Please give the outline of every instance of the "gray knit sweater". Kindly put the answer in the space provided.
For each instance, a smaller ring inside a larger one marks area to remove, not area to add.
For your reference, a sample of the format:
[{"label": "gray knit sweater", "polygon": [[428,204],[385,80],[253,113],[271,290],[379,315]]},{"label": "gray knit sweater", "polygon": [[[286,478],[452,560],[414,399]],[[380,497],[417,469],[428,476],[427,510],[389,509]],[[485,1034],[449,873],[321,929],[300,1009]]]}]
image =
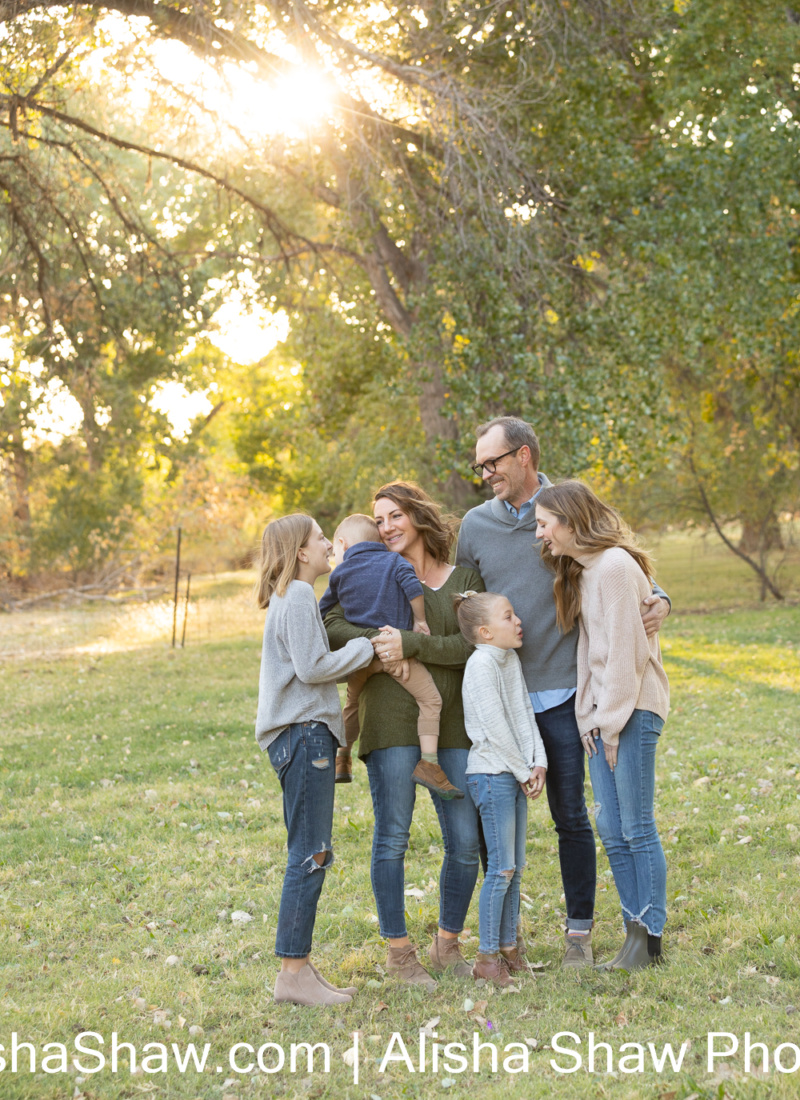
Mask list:
[{"label": "gray knit sweater", "polygon": [[283,597],[273,595],[266,616],[263,640],[256,725],[256,739],[263,752],[291,724],[317,721],[325,724],[342,746],[346,743],[338,691],[336,681],[346,679],[352,672],[369,664],[374,655],[372,644],[365,638],[353,639],[335,653],[331,653],[312,585],[293,579]]},{"label": "gray knit sweater", "polygon": [[[578,634],[577,627],[565,635],[558,628],[553,593],[554,574],[542,562],[536,536],[536,520],[533,508],[519,521],[510,513],[501,500],[495,498],[467,512],[460,526],[456,562],[479,571],[488,591],[501,593],[508,598],[522,622],[524,641],[518,653],[529,692],[575,688],[577,681],[576,657]],[[549,479],[540,474],[542,485],[550,485]]]},{"label": "gray knit sweater", "polygon": [[533,767],[547,767],[547,758],[523,675],[517,651],[480,643],[466,664],[462,689],[466,730],[472,744],[465,774],[496,774],[511,772],[521,784],[528,780]]}]

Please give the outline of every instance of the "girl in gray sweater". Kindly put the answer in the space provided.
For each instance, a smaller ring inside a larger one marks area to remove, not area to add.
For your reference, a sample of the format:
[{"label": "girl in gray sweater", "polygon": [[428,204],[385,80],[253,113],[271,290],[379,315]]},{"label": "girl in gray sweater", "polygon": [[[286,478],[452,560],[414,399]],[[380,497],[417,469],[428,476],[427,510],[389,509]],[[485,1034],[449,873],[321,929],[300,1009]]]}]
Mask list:
[{"label": "girl in gray sweater", "polygon": [[488,855],[488,865],[479,899],[479,953],[473,968],[473,977],[489,979],[497,986],[511,985],[513,972],[527,970],[516,947],[521,877],[526,854],[527,798],[536,799],[544,787],[547,760],[517,653],[523,639],[522,626],[507,598],[495,593],[466,592],[454,598],[461,632],[475,648],[466,665],[462,689],[466,731],[472,743],[466,770],[468,791],[479,812]]},{"label": "girl in gray sweater", "polygon": [[278,918],[275,953],[282,960],[274,991],[275,1000],[305,1005],[349,1003],[356,988],[337,989],[320,976],[310,959],[314,922],[325,871],[334,862],[331,839],[334,799],[335,759],[338,745],[346,743],[336,681],[342,680],[374,659],[373,645],[365,638],[353,639],[335,653],[331,653],[313,589],[315,579],[329,572],[332,546],[312,517],[298,514],[277,519],[267,526],[262,539],[258,599],[259,607],[268,609],[264,630],[255,739],[267,754],[282,786],[288,855]]}]

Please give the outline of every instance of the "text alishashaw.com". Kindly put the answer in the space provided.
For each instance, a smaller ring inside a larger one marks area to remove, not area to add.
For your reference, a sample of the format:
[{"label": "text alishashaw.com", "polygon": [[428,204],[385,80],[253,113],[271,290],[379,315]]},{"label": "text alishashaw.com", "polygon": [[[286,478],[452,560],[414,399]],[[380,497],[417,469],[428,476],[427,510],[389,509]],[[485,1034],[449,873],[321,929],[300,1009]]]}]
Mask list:
[{"label": "text alishashaw.com", "polygon": [[[221,1064],[216,1063],[210,1042],[202,1045],[150,1042],[137,1047],[112,1032],[109,1040],[96,1031],[81,1032],[69,1044],[49,1042],[39,1046],[12,1032],[8,1044],[0,1044],[0,1073],[29,1074],[79,1073],[87,1076],[105,1071],[115,1074],[217,1073],[254,1074],[330,1073],[334,1056],[349,1066],[355,1084],[367,1069],[379,1075],[394,1069],[409,1075],[510,1074],[528,1073],[546,1056],[553,1071],[565,1075],[584,1070],[593,1073],[681,1073],[693,1040],[658,1044],[651,1041],[613,1044],[600,1039],[591,1031],[583,1037],[574,1032],[560,1032],[552,1036],[547,1047],[533,1049],[529,1042],[512,1042],[500,1046],[474,1031],[471,1042],[447,1042],[421,1029],[415,1044],[395,1031],[380,1053],[369,1052],[368,1066],[360,1045],[361,1033],[352,1032],[352,1046],[336,1055],[327,1043],[237,1043],[225,1052]],[[800,1045],[787,1041],[771,1046],[754,1038],[751,1033],[709,1032],[705,1037],[706,1072],[713,1073],[724,1063],[745,1074],[795,1074],[800,1072]]]}]

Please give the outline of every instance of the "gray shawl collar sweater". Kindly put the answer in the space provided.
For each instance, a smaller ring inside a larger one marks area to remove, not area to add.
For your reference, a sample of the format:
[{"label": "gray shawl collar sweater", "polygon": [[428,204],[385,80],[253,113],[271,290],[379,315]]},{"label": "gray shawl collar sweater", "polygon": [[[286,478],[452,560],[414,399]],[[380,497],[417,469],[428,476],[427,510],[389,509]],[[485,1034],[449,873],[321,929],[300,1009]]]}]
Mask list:
[{"label": "gray shawl collar sweater", "polygon": [[[503,594],[509,599],[522,622],[524,641],[518,653],[529,692],[577,688],[577,628],[563,635],[557,624],[553,590],[554,574],[542,563],[536,535],[535,508],[531,508],[521,520],[516,519],[501,500],[494,498],[469,511],[461,523],[456,562],[479,571],[487,590]],[[542,486],[551,485],[546,475],[539,473]]]}]

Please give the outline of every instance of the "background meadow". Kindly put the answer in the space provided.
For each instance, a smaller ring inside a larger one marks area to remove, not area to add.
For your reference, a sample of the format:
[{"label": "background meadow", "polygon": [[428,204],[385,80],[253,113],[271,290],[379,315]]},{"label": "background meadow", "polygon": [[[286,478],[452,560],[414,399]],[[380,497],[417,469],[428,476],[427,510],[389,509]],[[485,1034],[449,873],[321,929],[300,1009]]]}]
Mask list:
[{"label": "background meadow", "polygon": [[[387,983],[368,874],[372,816],[365,770],[359,763],[352,786],[337,788],[334,841],[337,858],[324,887],[315,936],[318,962],[332,980],[361,987],[355,1002],[341,1009],[306,1010],[272,1003],[274,929],[286,850],[279,786],[253,738],[262,619],[250,601],[248,574],[206,578],[190,608],[186,649],[170,650],[171,612],[166,604],[129,604],[86,611],[52,608],[4,616],[2,633],[3,731],[0,743],[0,900],[2,920],[0,1034],[7,1060],[11,1031],[41,1047],[92,1031],[142,1047],[149,1042],[212,1044],[208,1070],[198,1072],[63,1074],[0,1073],[2,1098],[132,1097],[150,1093],[174,1098],[276,1096],[394,1097],[451,1094],[587,1097],[795,1097],[799,1075],[745,1074],[741,1056],[706,1073],[706,1033],[724,1030],[775,1046],[800,1040],[799,806],[800,802],[800,607],[779,605],[671,614],[662,635],[674,702],[658,758],[657,812],[670,869],[666,967],[632,975],[560,971],[563,905],[554,835],[544,801],[531,807],[523,915],[533,972],[515,993],[502,994],[445,976],[432,995]],[[410,1074],[402,1062],[377,1073],[392,1032],[401,1032],[415,1059],[419,1029],[432,1022],[439,1042],[471,1042],[474,1031],[498,1045],[531,1040],[529,1074]],[[559,1030],[611,1042],[693,1043],[678,1074],[598,1072],[554,1073],[547,1044]],[[424,794],[418,801],[407,868],[407,906],[413,939],[426,947],[435,928],[441,840],[432,806]],[[326,1041],[333,1051],[330,1071],[234,1074],[227,1067],[227,1051],[236,1042],[289,1044]],[[606,859],[600,852],[596,956],[609,958],[620,940],[618,906]],[[661,549],[662,581],[670,592],[688,570],[678,544]],[[343,1059],[354,1030],[361,1033],[360,1085]],[[477,902],[463,937],[467,957],[477,950]],[[718,598],[730,601],[740,579],[718,577]]]}]

